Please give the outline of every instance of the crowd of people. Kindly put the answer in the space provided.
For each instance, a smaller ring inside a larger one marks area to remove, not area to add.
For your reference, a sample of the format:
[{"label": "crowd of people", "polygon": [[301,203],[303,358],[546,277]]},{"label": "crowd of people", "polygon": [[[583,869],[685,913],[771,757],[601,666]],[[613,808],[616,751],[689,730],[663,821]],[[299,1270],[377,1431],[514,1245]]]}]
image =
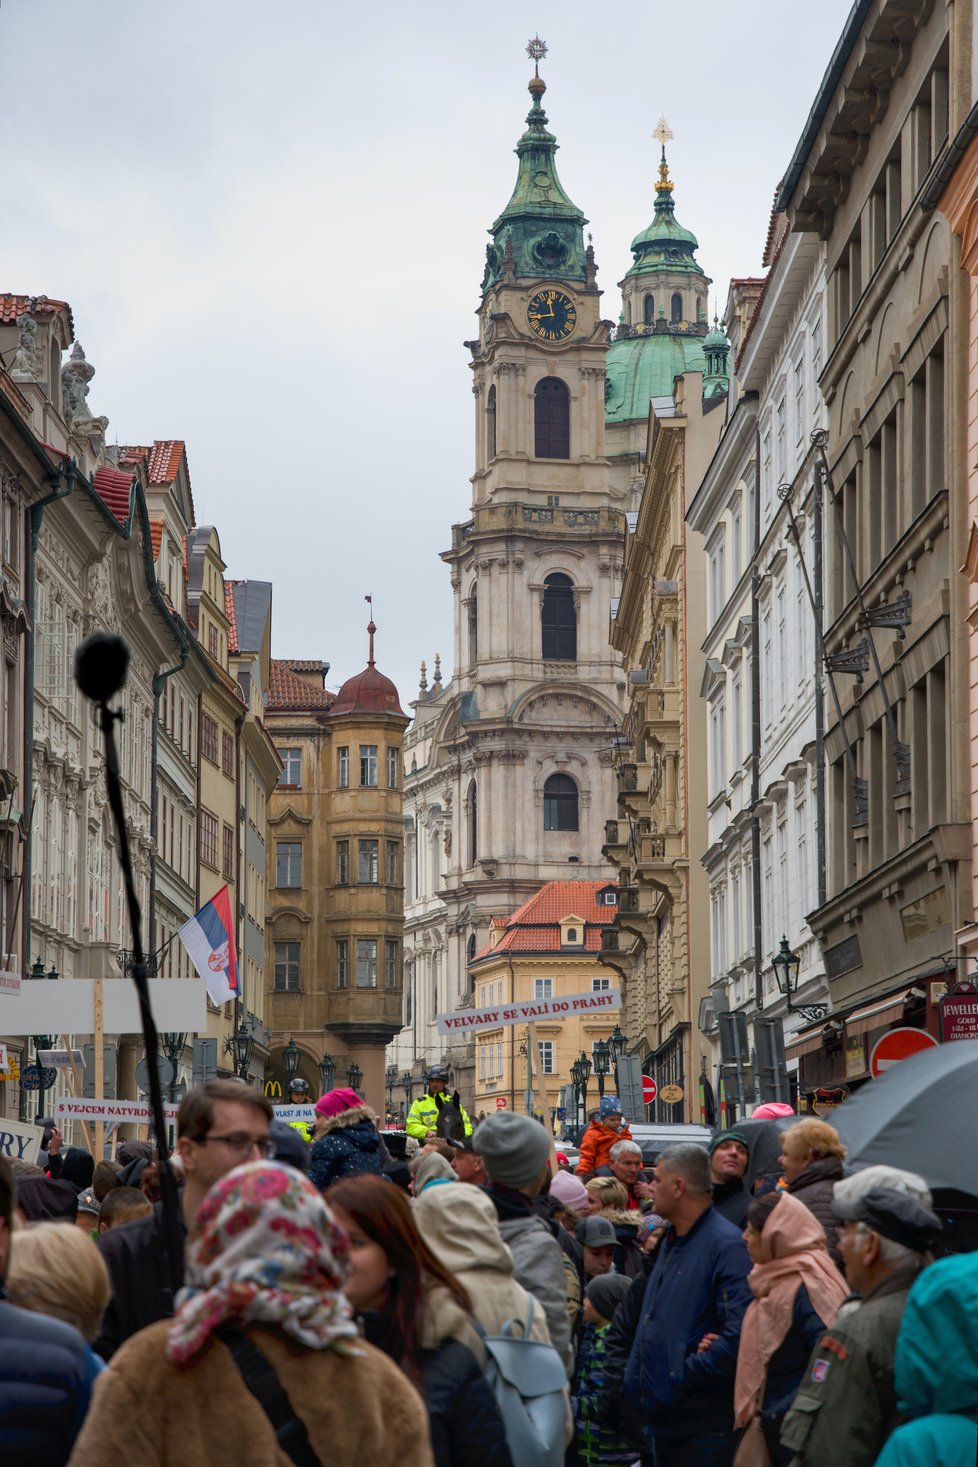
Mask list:
[{"label": "crowd of people", "polygon": [[536,1119],[501,1109],[473,1126],[437,1067],[404,1132],[383,1132],[356,1090],[334,1089],[316,1101],[313,1124],[280,1122],[266,1097],[237,1081],[212,1081],[187,1093],[179,1109],[173,1165],[179,1179],[179,1248],[169,1245],[157,1158],[147,1142],[125,1142],[110,1162],[51,1137],[37,1165],[0,1159],[0,1461],[7,1467],[107,1467],[114,1464],[258,1467],[396,1461],[423,1467],[909,1467],[970,1467],[978,1457],[978,1255],[941,1257],[941,1226],[922,1178],[887,1166],[847,1172],[845,1150],[833,1127],[814,1117],[757,1117],[781,1128],[777,1168],[751,1168],[758,1127],[718,1131],[711,1143],[668,1146],[648,1169],[615,1097],[604,1097],[584,1135],[575,1172]]}]

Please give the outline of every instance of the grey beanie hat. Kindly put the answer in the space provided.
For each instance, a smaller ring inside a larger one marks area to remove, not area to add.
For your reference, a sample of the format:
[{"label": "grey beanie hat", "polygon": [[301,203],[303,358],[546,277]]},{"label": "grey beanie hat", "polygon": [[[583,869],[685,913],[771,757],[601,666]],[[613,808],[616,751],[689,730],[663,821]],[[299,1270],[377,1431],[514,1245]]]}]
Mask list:
[{"label": "grey beanie hat", "polygon": [[550,1149],[550,1139],[544,1127],[530,1117],[500,1109],[479,1124],[473,1135],[474,1150],[481,1156],[490,1179],[515,1189],[527,1186],[538,1180],[546,1164]]},{"label": "grey beanie hat", "polygon": [[586,1287],[585,1295],[601,1318],[611,1321],[618,1306],[631,1289],[632,1280],[620,1274],[604,1274],[593,1278]]}]

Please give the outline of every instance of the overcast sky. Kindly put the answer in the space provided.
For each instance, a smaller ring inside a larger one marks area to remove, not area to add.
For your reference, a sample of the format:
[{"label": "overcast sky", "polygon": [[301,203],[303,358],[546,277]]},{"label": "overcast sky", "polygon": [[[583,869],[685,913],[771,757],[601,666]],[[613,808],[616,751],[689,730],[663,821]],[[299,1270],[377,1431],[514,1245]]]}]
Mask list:
[{"label": "overcast sky", "polygon": [[565,190],[591,221],[606,318],[617,319],[630,239],[651,221],[657,151],[650,132],[663,112],[676,136],[669,149],[678,219],[694,232],[721,311],[730,275],[759,274],[773,191],[789,161],[851,0],[685,0],[684,5],[583,0],[547,4],[300,0],[0,0],[0,74],[5,174],[0,289],[67,299],[95,375],[88,404],[110,418],[109,442],[186,439],[198,522],[217,525],[229,574],[273,581],[273,654],[330,660],[332,686],[363,667],[366,651],[364,593],[374,594],[378,665],[397,681],[404,702],[416,696],[418,661],[440,651],[450,672],[452,636],[449,576],[438,555],[469,511],[474,411],[464,340],[473,336],[488,226],[508,200],[515,177],[514,147],[528,109],[526,40],[538,30],[548,44],[546,104]]}]

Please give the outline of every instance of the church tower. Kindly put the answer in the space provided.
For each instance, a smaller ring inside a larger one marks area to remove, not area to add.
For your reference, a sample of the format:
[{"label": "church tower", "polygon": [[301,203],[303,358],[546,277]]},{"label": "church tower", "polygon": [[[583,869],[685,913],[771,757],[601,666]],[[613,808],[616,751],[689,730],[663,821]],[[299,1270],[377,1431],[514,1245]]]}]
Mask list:
[{"label": "church tower", "polygon": [[[621,715],[625,677],[609,639],[610,617],[621,580],[625,494],[611,491],[604,436],[605,359],[611,326],[601,318],[593,249],[584,239],[585,218],[563,189],[555,165],[556,142],[542,104],[546,88],[537,68],[529,84],[531,107],[516,149],[519,170],[511,198],[490,229],[476,340],[470,341],[476,432],[471,518],[453,527],[452,547],[441,556],[450,568],[454,598],[454,674],[448,687],[423,688],[405,744],[407,837],[406,948],[416,953],[412,1022],[418,1047],[436,1008],[453,1008],[468,995],[467,961],[488,939],[491,918],[507,916],[548,880],[606,879],[610,871],[601,854],[604,820],[616,802],[611,750]],[[527,50],[537,63],[547,48],[535,39]]]}]

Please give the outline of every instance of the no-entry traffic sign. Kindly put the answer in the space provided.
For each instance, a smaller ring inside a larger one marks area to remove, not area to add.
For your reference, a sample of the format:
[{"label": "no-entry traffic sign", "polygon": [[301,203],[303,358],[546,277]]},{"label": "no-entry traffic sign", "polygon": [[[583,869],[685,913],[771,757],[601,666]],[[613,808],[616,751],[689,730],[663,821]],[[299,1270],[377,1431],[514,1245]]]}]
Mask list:
[{"label": "no-entry traffic sign", "polygon": [[642,1086],[643,1102],[647,1105],[654,1102],[658,1093],[658,1087],[655,1079],[646,1075],[642,1075]]},{"label": "no-entry traffic sign", "polygon": [[876,1078],[893,1065],[927,1048],[936,1046],[937,1042],[930,1034],[921,1029],[903,1026],[892,1030],[880,1038],[874,1046],[870,1058],[870,1069],[872,1076]]}]

